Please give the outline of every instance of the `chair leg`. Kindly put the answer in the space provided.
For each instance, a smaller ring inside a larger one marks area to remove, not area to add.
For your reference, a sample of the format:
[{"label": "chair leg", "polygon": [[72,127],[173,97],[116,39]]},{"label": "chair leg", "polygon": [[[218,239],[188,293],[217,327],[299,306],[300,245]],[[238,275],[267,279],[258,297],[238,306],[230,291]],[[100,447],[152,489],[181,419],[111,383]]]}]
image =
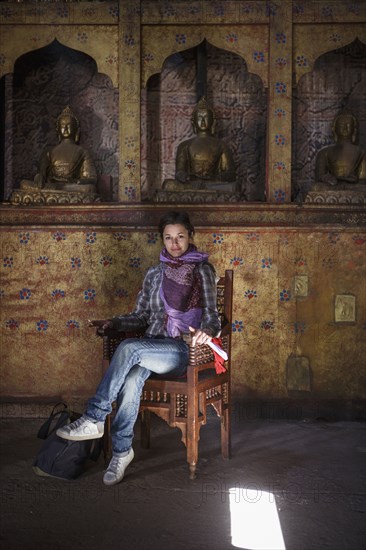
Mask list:
[{"label": "chair leg", "polygon": [[110,431],[111,425],[111,417],[109,414],[106,418],[104,427],[103,446],[103,454],[105,462],[109,461],[112,455],[112,448]]},{"label": "chair leg", "polygon": [[221,421],[221,444],[222,456],[227,459],[231,458],[231,434],[230,417],[230,413],[229,408],[225,408],[222,414]]},{"label": "chair leg", "polygon": [[145,449],[151,448],[150,447],[150,433],[151,419],[151,415],[149,410],[146,409],[141,412],[141,447]]},{"label": "chair leg", "polygon": [[189,471],[190,479],[195,479],[196,473],[196,468],[198,460],[198,451],[199,429],[199,425],[198,427],[195,422],[192,426],[187,425],[187,460],[189,467]]},{"label": "chair leg", "polygon": [[189,467],[189,476],[191,480],[194,480],[196,477],[196,462],[195,464],[191,464],[190,462]]}]

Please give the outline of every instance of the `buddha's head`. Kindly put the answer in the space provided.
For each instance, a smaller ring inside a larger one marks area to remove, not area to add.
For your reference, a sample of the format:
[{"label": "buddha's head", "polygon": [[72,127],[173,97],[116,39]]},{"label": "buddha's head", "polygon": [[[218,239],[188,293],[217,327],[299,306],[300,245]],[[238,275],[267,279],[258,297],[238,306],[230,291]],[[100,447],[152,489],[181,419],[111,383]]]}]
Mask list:
[{"label": "buddha's head", "polygon": [[80,137],[80,126],[79,121],[72,111],[68,105],[58,117],[56,123],[56,130],[60,141],[65,138],[69,138],[73,139],[77,144]]},{"label": "buddha's head", "polygon": [[357,138],[358,126],[356,117],[349,111],[344,110],[336,116],[334,120],[332,129],[333,129],[334,138],[336,142],[341,141],[350,141],[355,144]]},{"label": "buddha's head", "polygon": [[215,121],[216,121],[213,109],[209,105],[204,97],[202,97],[197,104],[192,114],[191,120],[193,127],[196,132],[207,132],[213,134],[214,132]]}]

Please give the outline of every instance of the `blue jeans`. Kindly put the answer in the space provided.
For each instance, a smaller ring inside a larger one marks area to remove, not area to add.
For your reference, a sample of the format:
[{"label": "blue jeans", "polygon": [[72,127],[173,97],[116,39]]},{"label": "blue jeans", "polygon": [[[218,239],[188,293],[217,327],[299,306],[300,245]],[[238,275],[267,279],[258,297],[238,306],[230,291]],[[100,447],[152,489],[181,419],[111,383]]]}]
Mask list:
[{"label": "blue jeans", "polygon": [[189,349],[187,344],[182,340],[170,338],[159,339],[147,338],[131,338],[123,341],[118,347],[114,354],[110,364],[94,395],[89,401],[85,415],[95,421],[103,421],[112,410],[112,402],[117,401],[117,410],[111,428],[111,432],[113,452],[120,453],[128,451],[132,447],[133,429],[139,410],[141,392],[145,381],[153,373],[179,376],[185,373],[189,359]]}]

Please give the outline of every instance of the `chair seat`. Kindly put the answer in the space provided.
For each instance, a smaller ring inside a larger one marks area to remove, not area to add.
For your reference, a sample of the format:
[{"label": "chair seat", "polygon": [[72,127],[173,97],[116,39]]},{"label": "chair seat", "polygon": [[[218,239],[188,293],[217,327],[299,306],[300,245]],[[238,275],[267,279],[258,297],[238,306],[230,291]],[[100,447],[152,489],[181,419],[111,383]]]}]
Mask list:
[{"label": "chair seat", "polygon": [[[169,376],[169,374],[160,374],[152,373],[148,380],[148,381],[155,380],[179,381],[187,381],[187,371],[183,375],[179,376]],[[206,367],[203,369],[198,371],[199,379],[203,378],[207,378],[217,375],[216,370],[213,363],[211,368]],[[224,374],[226,373],[221,373]],[[218,375],[219,376],[222,374]]]}]

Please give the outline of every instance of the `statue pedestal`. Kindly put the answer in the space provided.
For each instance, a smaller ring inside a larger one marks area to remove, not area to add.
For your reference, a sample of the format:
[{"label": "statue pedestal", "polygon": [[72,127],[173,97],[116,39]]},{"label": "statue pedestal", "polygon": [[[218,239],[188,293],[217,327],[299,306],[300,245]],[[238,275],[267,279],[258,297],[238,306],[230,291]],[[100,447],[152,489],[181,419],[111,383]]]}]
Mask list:
[{"label": "statue pedestal", "polygon": [[172,190],[171,191],[161,190],[157,190],[155,197],[156,202],[163,203],[216,203],[229,202],[233,203],[238,202],[244,202],[245,200],[241,193],[225,192],[213,190]]},{"label": "statue pedestal", "polygon": [[99,195],[92,191],[87,192],[44,189],[16,189],[11,193],[10,201],[12,204],[25,205],[56,205],[60,204],[64,205],[71,204],[86,204],[100,202],[100,198]]},{"label": "statue pedestal", "polygon": [[305,198],[305,203],[348,204],[353,204],[362,205],[366,204],[366,184],[342,184],[332,187],[328,185],[320,183],[316,183],[313,187],[307,194]]}]

